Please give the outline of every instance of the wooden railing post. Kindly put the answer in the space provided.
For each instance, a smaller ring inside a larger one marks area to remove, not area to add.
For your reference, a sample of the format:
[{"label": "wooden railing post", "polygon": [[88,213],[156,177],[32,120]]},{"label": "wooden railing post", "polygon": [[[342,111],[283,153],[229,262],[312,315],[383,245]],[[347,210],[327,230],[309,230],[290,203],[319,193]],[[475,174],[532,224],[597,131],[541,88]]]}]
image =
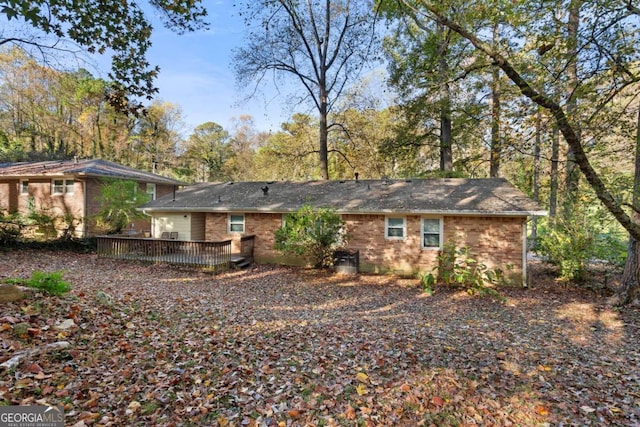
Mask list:
[{"label": "wooden railing post", "polygon": [[226,270],[230,267],[232,240],[220,241],[183,241],[168,239],[141,238],[128,236],[97,236],[97,257],[106,258],[138,260],[159,263],[168,263],[205,266],[216,270]]}]

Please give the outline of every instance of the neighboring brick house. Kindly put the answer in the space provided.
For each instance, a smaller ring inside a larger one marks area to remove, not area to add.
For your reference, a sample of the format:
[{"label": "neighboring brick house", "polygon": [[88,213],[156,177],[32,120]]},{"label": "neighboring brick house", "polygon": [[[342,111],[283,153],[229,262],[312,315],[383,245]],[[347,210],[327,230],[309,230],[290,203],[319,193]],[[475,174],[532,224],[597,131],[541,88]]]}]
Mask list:
[{"label": "neighboring brick house", "polygon": [[446,242],[453,241],[459,247],[468,246],[488,268],[503,268],[514,282],[522,283],[526,276],[527,220],[530,216],[546,214],[540,207],[504,179],[413,179],[409,180],[362,180],[295,182],[246,182],[206,183],[185,187],[171,196],[158,199],[143,206],[143,211],[152,216],[152,233],[155,238],[165,231],[178,232],[180,240],[223,240],[231,238],[236,246],[241,235],[255,235],[255,259],[259,262],[290,262],[274,249],[274,231],[281,226],[285,215],[305,205],[334,208],[347,224],[348,248],[359,250],[361,271],[414,273],[429,271],[435,267],[438,253]]},{"label": "neighboring brick house", "polygon": [[[65,215],[72,215],[76,221],[75,235],[81,237],[94,235],[100,232],[96,227],[93,218],[100,208],[99,201],[102,185],[105,179],[124,179],[138,182],[138,191],[145,191],[154,199],[174,192],[183,183],[177,180],[138,170],[115,163],[99,160],[76,160],[8,163],[0,164],[0,213],[20,213],[27,216],[31,211],[41,212],[53,217],[61,217]],[[140,231],[150,230],[150,219],[140,219],[134,223],[132,229]]]}]

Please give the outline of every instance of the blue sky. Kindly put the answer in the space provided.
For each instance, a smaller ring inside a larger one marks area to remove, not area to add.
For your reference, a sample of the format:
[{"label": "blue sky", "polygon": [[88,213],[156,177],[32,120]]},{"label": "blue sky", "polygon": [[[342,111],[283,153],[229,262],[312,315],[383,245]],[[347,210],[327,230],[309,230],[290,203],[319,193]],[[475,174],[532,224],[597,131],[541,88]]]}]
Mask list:
[{"label": "blue sky", "polygon": [[[234,121],[242,115],[252,115],[257,131],[278,131],[282,123],[288,121],[295,111],[315,114],[315,110],[292,104],[286,95],[291,95],[291,90],[301,90],[296,85],[280,90],[273,85],[261,85],[258,92],[251,100],[243,102],[252,88],[237,90],[232,61],[233,50],[246,44],[245,34],[248,30],[233,4],[235,0],[202,0],[208,12],[209,29],[180,35],[164,27],[149,6],[143,6],[147,11],[147,16],[153,24],[152,45],[147,54],[149,62],[160,67],[160,74],[155,83],[159,91],[155,99],[176,104],[181,108],[185,126],[181,133],[187,138],[195,126],[210,121],[216,122],[231,132]],[[110,68],[111,58],[107,56],[80,55],[69,58],[59,57],[58,68],[65,69],[87,68],[94,76],[107,79]],[[0,31],[16,31],[23,36],[30,29],[17,21],[8,22],[0,14]],[[370,85],[374,88],[380,88],[382,84],[374,79]]]},{"label": "blue sky", "polygon": [[[232,119],[244,114],[252,115],[257,129],[266,131],[279,129],[282,122],[288,120],[290,112],[283,111],[284,101],[282,97],[274,99],[273,94],[268,102],[263,95],[246,103],[238,105],[244,95],[236,90],[235,76],[231,62],[232,50],[243,45],[245,28],[244,23],[233,6],[233,1],[217,0],[203,1],[208,11],[209,30],[179,35],[167,29],[159,22],[154,21],[153,45],[148,54],[149,63],[160,66],[160,74],[155,84],[159,89],[158,99],[178,104],[182,108],[184,121],[187,125],[185,136],[189,134],[192,128],[207,121],[213,121],[230,130]],[[104,77],[108,71],[108,62],[98,61],[104,64]],[[266,88],[265,93],[274,91]]]},{"label": "blue sky", "polygon": [[[272,83],[259,86],[259,92],[247,102],[240,103],[250,91],[236,91],[236,82],[232,62],[232,50],[247,43],[244,36],[247,29],[243,20],[238,14],[239,9],[233,6],[234,0],[202,0],[208,11],[209,30],[179,35],[165,28],[161,22],[154,20],[153,44],[148,57],[151,64],[160,66],[160,74],[156,84],[159,89],[158,99],[178,104],[182,108],[184,120],[188,126],[183,136],[187,137],[194,127],[208,121],[216,122],[231,132],[232,119],[244,114],[251,115],[258,130],[265,131],[278,131],[282,123],[289,120],[294,111],[317,114],[313,108],[292,104],[287,96],[301,88],[295,85],[276,88]],[[360,77],[375,75],[370,84],[374,89],[381,86],[380,74],[370,70]]]}]

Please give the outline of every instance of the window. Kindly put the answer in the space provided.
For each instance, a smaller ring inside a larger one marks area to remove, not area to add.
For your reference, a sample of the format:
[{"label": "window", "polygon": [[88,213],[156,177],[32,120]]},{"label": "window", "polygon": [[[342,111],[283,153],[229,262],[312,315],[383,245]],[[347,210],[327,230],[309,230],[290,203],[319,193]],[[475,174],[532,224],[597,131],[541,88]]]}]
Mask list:
[{"label": "window", "polygon": [[230,214],[229,217],[229,233],[244,233],[245,225],[245,219],[243,214]]},{"label": "window", "polygon": [[422,248],[428,249],[430,248],[434,249],[438,249],[441,247],[442,239],[442,222],[440,218],[422,218]]},{"label": "window", "polygon": [[27,180],[21,180],[20,183],[20,194],[23,195],[28,195],[29,193],[29,181]]},{"label": "window", "polygon": [[150,196],[150,200],[155,200],[156,198],[156,184],[152,183],[147,183],[146,186],[146,193]]},{"label": "window", "polygon": [[386,227],[385,237],[388,239],[404,239],[405,235],[405,217],[386,217]]},{"label": "window", "polygon": [[68,179],[64,180],[60,179],[58,180],[53,180],[52,194],[73,194],[75,181],[72,179]]}]

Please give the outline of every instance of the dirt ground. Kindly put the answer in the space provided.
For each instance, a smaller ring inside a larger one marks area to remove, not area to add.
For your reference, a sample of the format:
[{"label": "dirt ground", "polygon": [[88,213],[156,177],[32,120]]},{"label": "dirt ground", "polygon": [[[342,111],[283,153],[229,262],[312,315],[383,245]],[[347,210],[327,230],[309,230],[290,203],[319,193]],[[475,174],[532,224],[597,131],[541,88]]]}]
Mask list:
[{"label": "dirt ground", "polygon": [[[640,426],[640,314],[637,309],[618,309],[607,304],[607,292],[600,285],[605,276],[595,276],[590,290],[557,283],[544,265],[535,263],[529,289],[502,289],[506,302],[439,287],[431,297],[422,292],[417,280],[387,276],[362,275],[352,276],[266,265],[215,275],[195,269],[101,259],[92,254],[27,250],[0,253],[0,279],[29,277],[33,271],[63,271],[73,290],[60,298],[29,292],[24,300],[0,304],[0,363],[18,360],[16,367],[0,368],[0,405],[62,404],[69,425],[348,426],[545,426]],[[614,284],[614,276],[607,275],[608,285]]]}]

